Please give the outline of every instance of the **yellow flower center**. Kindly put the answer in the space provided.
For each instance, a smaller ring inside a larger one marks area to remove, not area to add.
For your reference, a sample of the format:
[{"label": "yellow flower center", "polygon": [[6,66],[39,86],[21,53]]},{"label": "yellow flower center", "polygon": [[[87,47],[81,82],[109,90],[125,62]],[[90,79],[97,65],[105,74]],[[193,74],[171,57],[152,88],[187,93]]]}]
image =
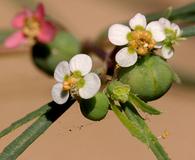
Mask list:
[{"label": "yellow flower center", "polygon": [[145,55],[147,54],[155,47],[156,43],[154,39],[152,37],[151,33],[147,31],[143,30],[136,30],[132,32],[131,32],[129,36],[128,37],[129,43],[129,47],[130,51],[132,49],[136,51],[139,55]]},{"label": "yellow flower center", "polygon": [[64,81],[63,85],[63,89],[66,91],[67,91],[74,87],[77,81],[77,79],[73,77],[69,77],[68,79]]},{"label": "yellow flower center", "polygon": [[31,39],[33,39],[39,34],[40,30],[40,24],[38,20],[34,17],[30,17],[25,19],[25,24],[23,28],[23,32],[25,36]]}]

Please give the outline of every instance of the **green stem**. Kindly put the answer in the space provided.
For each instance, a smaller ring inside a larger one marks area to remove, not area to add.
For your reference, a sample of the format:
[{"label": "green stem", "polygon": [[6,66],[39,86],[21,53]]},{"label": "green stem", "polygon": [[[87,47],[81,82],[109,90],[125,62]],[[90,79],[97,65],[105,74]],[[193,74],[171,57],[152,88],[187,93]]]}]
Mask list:
[{"label": "green stem", "polygon": [[148,145],[148,146],[152,151],[158,160],[170,160],[170,159],[167,154],[164,150],[160,143],[159,143],[157,138],[153,135],[149,128],[146,124],[145,122],[139,115],[133,106],[129,103],[124,103],[126,104],[122,104],[123,109],[122,109],[115,105],[111,105],[111,107],[114,112],[119,119],[122,123],[129,131],[131,134],[140,140],[144,143]]},{"label": "green stem", "polygon": [[147,17],[147,21],[152,21],[157,20],[162,17],[166,17],[171,20],[185,20],[185,18],[195,14],[195,3],[193,3],[195,2],[191,3],[182,7],[171,10],[169,9],[167,13],[164,11],[157,13],[153,13],[146,16]]},{"label": "green stem", "polygon": [[190,37],[195,36],[195,26],[191,26],[183,28],[182,37]]},{"label": "green stem", "polygon": [[[158,141],[154,135],[153,138],[154,139],[153,142],[150,143],[150,146],[149,146],[153,153],[154,153],[156,157],[159,157],[156,159],[161,160],[170,160],[170,159],[167,154],[164,150],[160,143]],[[152,135],[151,136],[152,138]]]},{"label": "green stem", "polygon": [[133,136],[137,137],[139,139],[144,143],[146,143],[146,141],[142,134],[136,127],[132,121],[129,121],[129,120],[125,114],[119,109],[119,106],[113,105],[111,105],[111,108],[115,114],[121,122],[128,130],[132,135]]},{"label": "green stem", "polygon": [[143,132],[145,136],[147,143],[147,144],[154,154],[158,160],[170,160],[170,157],[169,159],[168,155],[163,148],[156,137],[155,136],[151,131],[150,129],[145,122],[136,112],[134,108],[130,103],[125,103],[127,104],[123,105],[126,115],[129,119],[130,120],[134,120],[137,125]]},{"label": "green stem", "polygon": [[1,138],[6,135],[18,128],[23,125],[36,118],[44,114],[49,110],[51,109],[51,107],[47,105],[45,105],[40,108],[28,114],[22,118],[11,124],[11,125],[0,132],[0,138]]},{"label": "green stem", "polygon": [[28,128],[20,135],[14,140],[4,149],[0,155],[0,160],[14,160],[28,148],[36,139],[48,129],[51,125],[52,124],[76,101],[69,99],[66,103],[66,104],[60,106],[53,102],[51,102],[47,105],[52,109],[47,112],[47,113],[43,115],[38,119]]}]

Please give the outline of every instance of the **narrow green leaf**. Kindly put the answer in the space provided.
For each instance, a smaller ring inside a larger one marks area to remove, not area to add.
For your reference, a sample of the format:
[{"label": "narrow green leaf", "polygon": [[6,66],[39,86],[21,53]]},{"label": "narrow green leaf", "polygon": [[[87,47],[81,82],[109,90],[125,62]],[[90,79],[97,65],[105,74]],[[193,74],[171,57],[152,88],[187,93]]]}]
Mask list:
[{"label": "narrow green leaf", "polygon": [[[195,2],[191,2],[193,3],[190,3],[181,7],[174,9],[171,16],[173,17],[171,17],[172,21],[174,19],[180,19],[181,16],[181,19],[185,20],[185,17],[188,17],[191,13],[191,15],[195,13]],[[182,15],[186,15],[187,16],[182,16]]]},{"label": "narrow green leaf", "polygon": [[195,36],[195,26],[188,26],[190,27],[186,27],[182,29],[182,37],[190,37]]},{"label": "narrow green leaf", "polygon": [[34,141],[48,129],[51,125],[52,124],[76,101],[71,99],[70,99],[63,105],[57,105],[56,103],[52,102],[48,103],[48,107],[52,108],[47,112],[47,113],[43,115],[38,119],[28,128],[20,135],[14,140],[4,149],[0,155],[0,160],[14,160],[28,148]]},{"label": "narrow green leaf", "polygon": [[[184,20],[185,22],[186,18],[188,18],[191,14],[192,16],[195,12],[195,4],[194,2],[189,4],[188,4],[179,8],[172,9],[167,18],[173,21],[174,20]],[[146,16],[148,22],[152,21],[157,20],[162,17],[166,17],[167,16],[165,11],[161,11],[161,12],[149,14],[147,15]]]},{"label": "narrow green leaf", "polygon": [[161,112],[154,108],[148,104],[146,103],[142,100],[133,94],[131,93],[129,93],[129,101],[133,106],[138,108],[142,110],[144,112],[146,112],[152,115],[159,115]]},{"label": "narrow green leaf", "polygon": [[146,139],[142,131],[142,129],[141,131],[137,125],[138,124],[134,122],[136,121],[129,120],[125,114],[125,113],[120,110],[119,107],[120,106],[112,105],[111,104],[111,108],[116,115],[125,127],[128,129],[132,136],[136,137],[141,141],[144,143],[147,143]]},{"label": "narrow green leaf", "polygon": [[158,140],[153,134],[150,130],[150,129],[145,122],[134,110],[135,110],[133,106],[128,102],[122,105],[124,109],[125,113],[129,120],[134,122],[136,125],[136,126],[140,131],[143,135],[145,139],[146,143],[155,155],[158,160],[170,160],[169,156],[168,155],[165,151],[161,145],[158,141]]},{"label": "narrow green leaf", "polygon": [[[123,110],[119,110],[121,109],[119,107],[115,105],[111,105],[111,107],[114,112],[119,119],[122,123],[129,131],[133,136],[137,138],[148,146],[152,151],[158,160],[170,160],[169,156],[168,155],[164,150],[160,143],[159,143],[157,138],[154,136],[145,122],[139,115],[133,106],[128,102],[124,104],[122,104],[122,106]],[[124,110],[124,112],[122,111]]]},{"label": "narrow green leaf", "polygon": [[22,118],[11,124],[11,125],[0,132],[0,138],[1,138],[6,135],[18,128],[26,123],[27,123],[32,120],[44,114],[49,110],[51,109],[51,107],[47,105],[45,105],[40,108],[28,114]]}]

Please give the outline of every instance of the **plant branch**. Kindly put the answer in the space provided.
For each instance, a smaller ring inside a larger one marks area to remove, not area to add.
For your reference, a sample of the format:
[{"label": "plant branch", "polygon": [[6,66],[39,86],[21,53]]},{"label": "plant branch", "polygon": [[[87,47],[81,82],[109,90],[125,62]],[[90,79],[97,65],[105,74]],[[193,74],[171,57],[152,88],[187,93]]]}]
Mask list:
[{"label": "plant branch", "polygon": [[190,37],[195,36],[195,26],[188,26],[190,27],[186,27],[181,30],[183,30],[182,35],[182,37]]},{"label": "plant branch", "polygon": [[188,4],[179,8],[173,9],[168,8],[168,10],[167,11],[163,11],[156,13],[149,14],[145,17],[147,17],[147,21],[152,21],[157,20],[162,17],[166,17],[171,20],[173,21],[174,20],[185,20],[185,18],[195,14],[195,2]]},{"label": "plant branch", "polygon": [[84,43],[83,41],[82,47],[82,51],[85,53],[93,52],[94,53],[100,58],[103,60],[105,60],[107,58],[108,54],[105,52],[107,51],[105,51],[96,45],[94,45],[96,44],[90,41],[85,41]]},{"label": "plant branch", "polygon": [[126,116],[130,119],[128,120],[134,121],[138,128],[142,131],[145,136],[147,143],[148,146],[152,151],[158,160],[170,160],[169,156],[168,155],[165,151],[163,147],[161,145],[158,140],[155,136],[151,131],[150,129],[142,118],[138,115],[133,106],[129,103],[125,103],[125,105],[123,105]]},{"label": "plant branch", "polygon": [[119,119],[122,123],[129,131],[130,133],[144,143],[148,145],[148,146],[152,151],[158,160],[170,160],[170,159],[167,154],[164,150],[160,143],[159,143],[157,138],[154,136],[145,122],[139,115],[136,111],[134,107],[129,103],[126,103],[121,106],[124,108],[119,108],[119,107],[115,105],[111,105],[111,107],[114,112]]},{"label": "plant branch", "polygon": [[11,124],[11,125],[0,132],[0,138],[1,138],[6,135],[18,128],[23,125],[36,118],[37,117],[38,117],[44,114],[50,110],[51,110],[51,107],[49,105],[45,105],[40,108],[26,115],[22,118]]},{"label": "plant branch", "polygon": [[43,115],[38,119],[28,128],[20,135],[6,147],[0,155],[0,160],[14,160],[28,148],[33,142],[49,128],[64,112],[68,110],[68,109],[75,101],[76,100],[69,99],[66,104],[62,105],[58,105],[54,102],[52,102],[48,103],[48,107],[52,108],[47,112],[47,113]]}]

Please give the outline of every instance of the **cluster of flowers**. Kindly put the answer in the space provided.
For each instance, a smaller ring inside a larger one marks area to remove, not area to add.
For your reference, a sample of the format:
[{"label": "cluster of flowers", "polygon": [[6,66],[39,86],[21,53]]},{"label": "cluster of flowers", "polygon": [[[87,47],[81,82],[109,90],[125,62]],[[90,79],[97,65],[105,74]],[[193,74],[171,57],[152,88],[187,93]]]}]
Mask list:
[{"label": "cluster of flowers", "polygon": [[[169,20],[165,18],[161,18],[157,21],[153,21],[147,24],[146,17],[138,12],[129,22],[129,27],[125,25],[119,24],[115,24],[110,27],[108,31],[108,38],[112,44],[123,47],[121,48],[116,55],[115,59],[118,65],[122,67],[129,67],[135,64],[138,58],[153,53],[157,49],[161,49],[162,56],[166,59],[168,59],[172,57],[174,51],[173,46],[181,37],[181,31],[178,25],[169,21]],[[54,77],[57,82],[52,89],[52,95],[53,99],[56,103],[61,104],[65,103],[68,99],[70,95],[78,100],[81,98],[86,99],[92,98],[99,91],[101,84],[100,78],[94,73],[90,73],[92,66],[92,60],[88,55],[84,54],[78,54],[71,59],[69,63],[65,61],[60,62],[57,66],[54,73]],[[5,40],[5,46],[9,48],[17,47],[18,46],[29,41],[36,41],[44,43],[48,43],[52,41],[55,36],[56,32],[56,27],[49,21],[46,18],[43,4],[39,4],[34,12],[33,11],[26,9],[15,16],[12,22],[13,27],[18,30],[10,36]]]},{"label": "cluster of flowers", "polygon": [[[181,35],[181,31],[178,25],[169,21],[169,20],[165,18],[161,18],[157,21],[153,21],[147,24],[145,15],[138,13],[128,22],[130,27],[120,24],[115,24],[110,27],[108,31],[108,37],[111,43],[118,46],[122,46],[122,50],[121,48],[116,55],[115,59],[117,63],[121,67],[129,67],[135,64],[138,58],[146,55],[151,54],[157,49],[161,49],[162,56],[166,59],[172,58],[174,52],[173,45],[179,40]],[[90,57],[84,54],[78,54],[71,59],[69,64],[65,61],[58,64],[55,71],[54,76],[57,82],[54,86],[52,90],[52,96],[54,101],[59,104],[63,104],[68,100],[69,94],[77,99],[79,98],[88,99],[93,97],[97,93],[101,86],[101,82],[98,76],[94,73],[89,73],[92,66],[92,62]]]},{"label": "cluster of flowers", "polygon": [[116,55],[115,59],[119,66],[123,67],[127,67],[131,66],[135,64],[139,56],[144,56],[149,54],[154,53],[154,50],[159,49],[161,49],[162,56],[166,59],[168,59],[172,57],[174,52],[173,45],[179,40],[181,35],[181,31],[178,25],[174,23],[171,23],[168,19],[164,18],[161,18],[157,21],[153,21],[148,24],[147,25],[146,17],[138,12],[133,18],[129,20],[129,27],[125,25],[119,24],[115,24],[110,27],[108,31],[108,37],[111,43],[118,46],[124,46]]}]

